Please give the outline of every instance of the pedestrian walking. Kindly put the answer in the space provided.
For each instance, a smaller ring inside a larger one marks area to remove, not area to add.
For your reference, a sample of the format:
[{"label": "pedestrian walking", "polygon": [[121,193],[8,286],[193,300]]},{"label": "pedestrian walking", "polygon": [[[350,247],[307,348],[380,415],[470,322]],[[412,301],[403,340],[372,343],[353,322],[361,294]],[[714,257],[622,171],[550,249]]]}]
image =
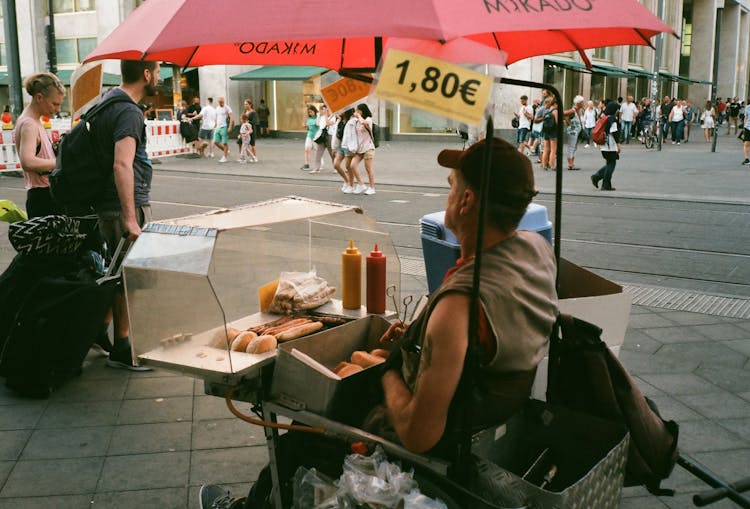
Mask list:
[{"label": "pedestrian walking", "polygon": [[208,97],[205,106],[201,109],[200,113],[193,117],[193,121],[200,121],[199,139],[203,141],[202,142],[199,147],[199,152],[202,158],[205,154],[206,148],[209,148],[208,157],[214,158],[214,143],[213,136],[216,125],[216,111],[213,105],[213,97]]},{"label": "pedestrian walking", "polygon": [[520,97],[521,105],[518,112],[514,112],[514,117],[518,119],[517,140],[516,140],[519,152],[526,154],[528,147],[528,139],[532,119],[533,121],[533,110],[532,106],[528,104],[528,98],[525,94]]},{"label": "pedestrian walking", "polygon": [[567,154],[568,170],[581,170],[575,164],[575,156],[579,137],[582,130],[582,116],[584,112],[584,98],[578,94],[573,100],[573,107],[568,110],[564,111],[564,117],[567,124],[566,130],[567,142]]},{"label": "pedestrian walking", "polygon": [[365,186],[357,167],[352,166],[352,159],[358,148],[358,142],[356,128],[358,121],[354,109],[350,109],[345,112],[341,121],[345,123],[342,135],[341,146],[340,150],[345,162],[350,189],[345,188],[341,189],[348,194],[361,194],[367,190],[367,186]]},{"label": "pedestrian walking", "polygon": [[220,163],[227,162],[229,157],[229,133],[234,125],[233,113],[230,107],[226,105],[224,97],[219,97],[218,102],[219,106],[216,107],[216,126],[213,138],[215,146],[222,150],[223,155],[219,160]]},{"label": "pedestrian walking", "polygon": [[632,134],[633,125],[636,118],[638,108],[633,101],[633,96],[628,96],[625,102],[621,104],[619,112],[620,113],[621,131],[624,143],[629,145]]},{"label": "pedestrian walking", "polygon": [[261,99],[260,104],[257,110],[258,118],[259,136],[264,138],[269,136],[269,124],[270,110],[263,99]]},{"label": "pedestrian walking", "polygon": [[330,156],[332,165],[335,159],[335,155],[332,148],[332,141],[335,137],[337,120],[336,116],[330,113],[327,105],[321,105],[317,120],[318,131],[313,141],[315,141],[313,148],[314,152],[311,159],[311,167],[310,174],[319,173],[323,167],[323,160],[326,153]]},{"label": "pedestrian walking", "polygon": [[359,162],[364,161],[365,169],[368,175],[368,185],[363,194],[370,195],[375,195],[375,178],[373,165],[375,152],[372,114],[367,104],[361,103],[356,107],[354,116],[357,120],[355,127],[357,146],[356,152],[352,155],[351,167],[353,172],[358,172]]},{"label": "pedestrian walking", "polygon": [[701,127],[704,132],[704,138],[707,143],[711,142],[711,138],[713,134],[713,130],[715,126],[715,110],[711,101],[707,101],[704,109],[700,117],[701,121]]},{"label": "pedestrian walking", "polygon": [[596,124],[598,116],[598,113],[594,106],[594,102],[590,100],[587,103],[586,108],[583,115],[583,131],[586,139],[584,148],[589,148],[591,142],[591,133]]},{"label": "pedestrian walking", "polygon": [[595,188],[599,188],[599,182],[602,182],[601,191],[613,191],[616,189],[612,185],[612,177],[615,170],[616,162],[619,158],[620,150],[618,124],[616,116],[619,107],[616,102],[612,101],[606,107],[604,113],[608,118],[605,128],[606,135],[605,142],[601,148],[601,154],[605,161],[605,165],[590,177]]},{"label": "pedestrian walking", "polygon": [[680,145],[683,134],[685,121],[685,117],[683,101],[677,100],[671,110],[669,116],[669,120],[671,125],[672,135],[672,144]]},{"label": "pedestrian walking", "polygon": [[241,123],[239,136],[241,141],[241,148],[238,162],[239,161],[242,165],[248,162],[257,162],[257,160],[250,149],[250,139],[253,131],[253,127],[246,112],[241,115]]},{"label": "pedestrian walking", "polygon": [[748,100],[744,109],[744,121],[742,137],[743,143],[743,149],[744,159],[741,165],[750,165],[750,100]]},{"label": "pedestrian walking", "polygon": [[306,135],[304,148],[305,160],[304,164],[300,169],[307,172],[310,168],[310,164],[312,159],[312,155],[314,151],[314,138],[317,136],[319,128],[317,124],[318,109],[313,105],[309,105],[306,110],[307,114],[307,118],[305,120]]}]

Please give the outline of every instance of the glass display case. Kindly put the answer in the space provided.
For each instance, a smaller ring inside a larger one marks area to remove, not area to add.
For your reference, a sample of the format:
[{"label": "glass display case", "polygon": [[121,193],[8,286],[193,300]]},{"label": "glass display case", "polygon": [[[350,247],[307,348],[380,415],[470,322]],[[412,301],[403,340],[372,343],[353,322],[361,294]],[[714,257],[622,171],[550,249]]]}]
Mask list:
[{"label": "glass display case", "polygon": [[365,259],[376,243],[387,258],[386,285],[396,285],[396,297],[400,294],[400,264],[389,234],[359,207],[323,202],[293,196],[175,219],[152,222],[147,225],[123,262],[123,275],[129,311],[131,343],[140,363],[162,367],[207,379],[228,383],[252,376],[264,365],[274,361],[276,350],[262,354],[253,354],[231,351],[227,331],[230,326],[240,330],[274,320],[279,316],[259,312],[258,288],[278,278],[281,272],[305,272],[313,270],[336,289],[332,300],[313,311],[319,313],[357,318],[367,315],[364,306],[356,310],[343,309],[341,305],[341,255],[351,240],[362,254],[362,303],[365,304]]}]

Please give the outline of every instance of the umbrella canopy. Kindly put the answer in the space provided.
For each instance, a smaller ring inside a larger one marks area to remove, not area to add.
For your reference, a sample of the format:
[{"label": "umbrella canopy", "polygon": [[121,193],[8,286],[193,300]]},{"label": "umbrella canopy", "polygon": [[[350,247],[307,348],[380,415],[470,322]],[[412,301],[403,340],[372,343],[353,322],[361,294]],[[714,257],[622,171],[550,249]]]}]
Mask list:
[{"label": "umbrella canopy", "polygon": [[[509,64],[531,56],[613,45],[649,44],[649,39],[658,32],[674,32],[636,0],[378,0],[363,0],[302,2],[298,0],[221,0],[149,0],[140,6],[87,57],[86,61],[110,58],[160,60],[184,66],[218,64],[311,65],[339,69],[374,69],[380,59],[385,37],[402,49],[410,49],[410,45],[427,42],[422,51],[433,57],[474,63],[487,60],[488,55],[475,56],[481,47],[504,51]],[[220,22],[207,22],[207,17],[221,12]]]}]

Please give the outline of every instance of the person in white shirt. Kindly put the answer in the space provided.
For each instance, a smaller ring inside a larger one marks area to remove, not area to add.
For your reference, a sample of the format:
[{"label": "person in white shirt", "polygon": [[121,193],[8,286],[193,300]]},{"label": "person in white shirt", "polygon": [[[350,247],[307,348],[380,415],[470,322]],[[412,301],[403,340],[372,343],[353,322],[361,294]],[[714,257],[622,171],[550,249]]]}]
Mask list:
[{"label": "person in white shirt", "polygon": [[200,155],[203,157],[206,147],[209,147],[209,157],[214,157],[214,151],[213,132],[216,126],[216,112],[213,106],[213,98],[209,97],[207,100],[207,104],[201,109],[200,113],[193,117],[193,121],[200,120],[199,139],[203,140],[199,149]]},{"label": "person in white shirt", "polygon": [[750,165],[750,100],[748,100],[744,109],[744,126],[742,135],[744,160],[743,159],[742,165]]},{"label": "person in white shirt", "polygon": [[594,101],[589,100],[583,114],[583,128],[586,135],[586,144],[584,148],[589,148],[591,140],[591,135],[592,131],[596,124],[597,120],[598,113],[594,106]]},{"label": "person in white shirt", "polygon": [[626,102],[620,106],[620,116],[621,124],[622,142],[629,144],[632,133],[632,127],[638,111],[637,105],[633,101],[633,96],[627,96]]},{"label": "person in white shirt", "polygon": [[519,123],[517,133],[517,139],[518,149],[521,153],[525,153],[528,148],[528,138],[531,127],[531,122],[534,116],[534,112],[532,106],[528,102],[528,98],[525,94],[520,97],[521,105],[518,112],[514,114]]},{"label": "person in white shirt", "polygon": [[683,134],[685,121],[684,111],[685,107],[685,101],[677,101],[669,114],[669,121],[671,125],[672,135],[672,144],[680,145]]},{"label": "person in white shirt", "polygon": [[233,125],[233,114],[231,108],[227,105],[225,105],[225,97],[219,97],[218,100],[219,105],[216,109],[216,126],[213,139],[216,146],[223,151],[223,155],[219,161],[221,163],[228,162],[229,151],[228,134]]}]

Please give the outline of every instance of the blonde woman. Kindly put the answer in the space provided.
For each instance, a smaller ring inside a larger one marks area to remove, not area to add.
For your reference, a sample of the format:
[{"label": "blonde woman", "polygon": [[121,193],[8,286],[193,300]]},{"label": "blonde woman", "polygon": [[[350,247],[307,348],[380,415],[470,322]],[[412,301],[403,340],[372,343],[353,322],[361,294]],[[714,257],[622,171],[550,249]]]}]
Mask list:
[{"label": "blonde woman", "polygon": [[715,126],[715,110],[711,101],[707,101],[703,112],[700,117],[701,121],[701,126],[704,131],[704,138],[707,143],[711,141],[712,131]]},{"label": "blonde woman", "polygon": [[[352,157],[350,168],[352,175],[358,175],[359,162],[363,161],[368,177],[368,185],[364,190],[364,194],[369,195],[375,195],[374,170],[372,166],[375,152],[372,114],[369,108],[366,104],[362,103],[356,107],[354,116],[358,122],[355,125],[355,131],[357,143],[357,147]],[[362,188],[358,185],[353,192],[358,195]]]},{"label": "blonde woman", "polygon": [[56,157],[52,144],[40,120],[41,116],[52,117],[60,111],[65,92],[64,84],[52,73],[39,73],[28,77],[24,83],[24,88],[31,98],[31,102],[17,119],[15,131],[15,143],[23,172],[25,187],[27,191],[26,210],[29,218],[57,213],[49,190],[48,176],[56,167]]}]

